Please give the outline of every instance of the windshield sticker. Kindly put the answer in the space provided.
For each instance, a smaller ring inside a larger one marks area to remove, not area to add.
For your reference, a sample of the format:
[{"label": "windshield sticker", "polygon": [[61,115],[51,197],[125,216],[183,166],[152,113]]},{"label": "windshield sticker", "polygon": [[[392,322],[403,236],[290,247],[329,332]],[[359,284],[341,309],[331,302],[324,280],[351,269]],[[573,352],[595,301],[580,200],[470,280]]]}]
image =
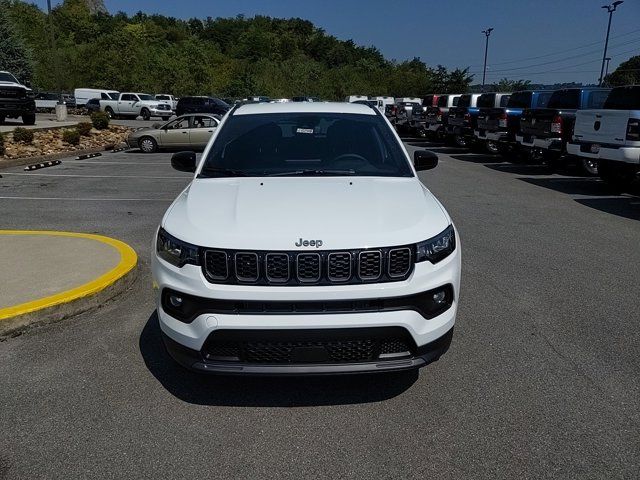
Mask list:
[{"label": "windshield sticker", "polygon": [[296,133],[307,134],[312,134],[314,133],[314,129],[312,128],[297,128],[296,131]]}]

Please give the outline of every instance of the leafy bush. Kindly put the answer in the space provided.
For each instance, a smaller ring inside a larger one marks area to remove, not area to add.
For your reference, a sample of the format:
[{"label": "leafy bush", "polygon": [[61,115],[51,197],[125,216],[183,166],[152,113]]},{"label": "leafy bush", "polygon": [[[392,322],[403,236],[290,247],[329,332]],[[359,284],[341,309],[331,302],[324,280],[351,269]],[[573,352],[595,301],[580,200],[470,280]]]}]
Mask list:
[{"label": "leafy bush", "polygon": [[72,129],[68,130],[64,130],[63,133],[62,138],[64,142],[73,145],[78,145],[80,142],[80,132],[76,129]]},{"label": "leafy bush", "polygon": [[34,134],[32,130],[29,130],[22,127],[17,127],[13,133],[13,137],[14,141],[24,143],[32,143],[34,138]]},{"label": "leafy bush", "polygon": [[95,112],[91,114],[91,120],[94,128],[101,130],[107,129],[109,125],[110,119],[106,113],[99,111],[101,112]]},{"label": "leafy bush", "polygon": [[6,149],[5,148],[4,141],[4,137],[1,132],[0,135],[0,156],[3,156],[5,153]]},{"label": "leafy bush", "polygon": [[89,136],[91,131],[93,127],[92,123],[86,122],[82,122],[77,125],[77,129],[81,136]]}]

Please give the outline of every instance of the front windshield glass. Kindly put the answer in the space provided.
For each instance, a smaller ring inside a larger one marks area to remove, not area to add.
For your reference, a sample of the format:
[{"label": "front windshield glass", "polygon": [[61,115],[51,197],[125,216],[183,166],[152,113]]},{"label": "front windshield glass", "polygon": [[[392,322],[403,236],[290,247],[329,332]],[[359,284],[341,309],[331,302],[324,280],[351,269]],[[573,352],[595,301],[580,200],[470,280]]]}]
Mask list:
[{"label": "front windshield glass", "polygon": [[19,83],[15,77],[9,73],[1,72],[0,75],[0,81],[3,82],[8,82]]},{"label": "front windshield glass", "polygon": [[138,94],[138,96],[141,101],[145,101],[154,100],[154,97],[148,94]]},{"label": "front windshield glass", "polygon": [[409,177],[414,176],[402,149],[389,127],[379,115],[327,113],[276,113],[270,114],[232,115],[224,124],[205,160],[200,177],[235,176],[289,176],[344,175]]}]

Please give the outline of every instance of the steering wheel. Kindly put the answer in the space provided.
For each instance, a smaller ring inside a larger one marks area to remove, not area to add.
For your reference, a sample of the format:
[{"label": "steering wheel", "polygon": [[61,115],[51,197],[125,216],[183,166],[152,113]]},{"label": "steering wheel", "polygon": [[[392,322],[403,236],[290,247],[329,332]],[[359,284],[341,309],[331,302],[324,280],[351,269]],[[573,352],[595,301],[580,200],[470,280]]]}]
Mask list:
[{"label": "steering wheel", "polygon": [[334,162],[338,162],[345,159],[349,158],[353,158],[368,164],[369,162],[366,158],[358,154],[352,153],[345,153],[336,157],[331,161]]}]

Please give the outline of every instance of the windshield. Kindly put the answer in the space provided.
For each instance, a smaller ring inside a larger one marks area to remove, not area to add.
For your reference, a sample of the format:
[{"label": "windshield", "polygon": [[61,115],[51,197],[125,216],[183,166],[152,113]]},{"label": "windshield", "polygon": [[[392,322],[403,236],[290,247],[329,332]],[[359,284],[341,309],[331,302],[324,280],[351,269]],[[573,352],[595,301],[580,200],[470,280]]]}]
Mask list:
[{"label": "windshield", "polygon": [[148,94],[138,94],[138,96],[141,101],[145,101],[154,100],[154,97]]},{"label": "windshield", "polygon": [[0,82],[8,82],[19,83],[17,79],[12,75],[8,73],[2,72],[0,72]]},{"label": "windshield", "polygon": [[413,175],[403,150],[385,121],[378,115],[327,113],[276,113],[270,114],[232,115],[224,124],[205,160],[200,177],[235,176],[267,176],[271,175],[286,176],[342,175],[409,177]]}]

